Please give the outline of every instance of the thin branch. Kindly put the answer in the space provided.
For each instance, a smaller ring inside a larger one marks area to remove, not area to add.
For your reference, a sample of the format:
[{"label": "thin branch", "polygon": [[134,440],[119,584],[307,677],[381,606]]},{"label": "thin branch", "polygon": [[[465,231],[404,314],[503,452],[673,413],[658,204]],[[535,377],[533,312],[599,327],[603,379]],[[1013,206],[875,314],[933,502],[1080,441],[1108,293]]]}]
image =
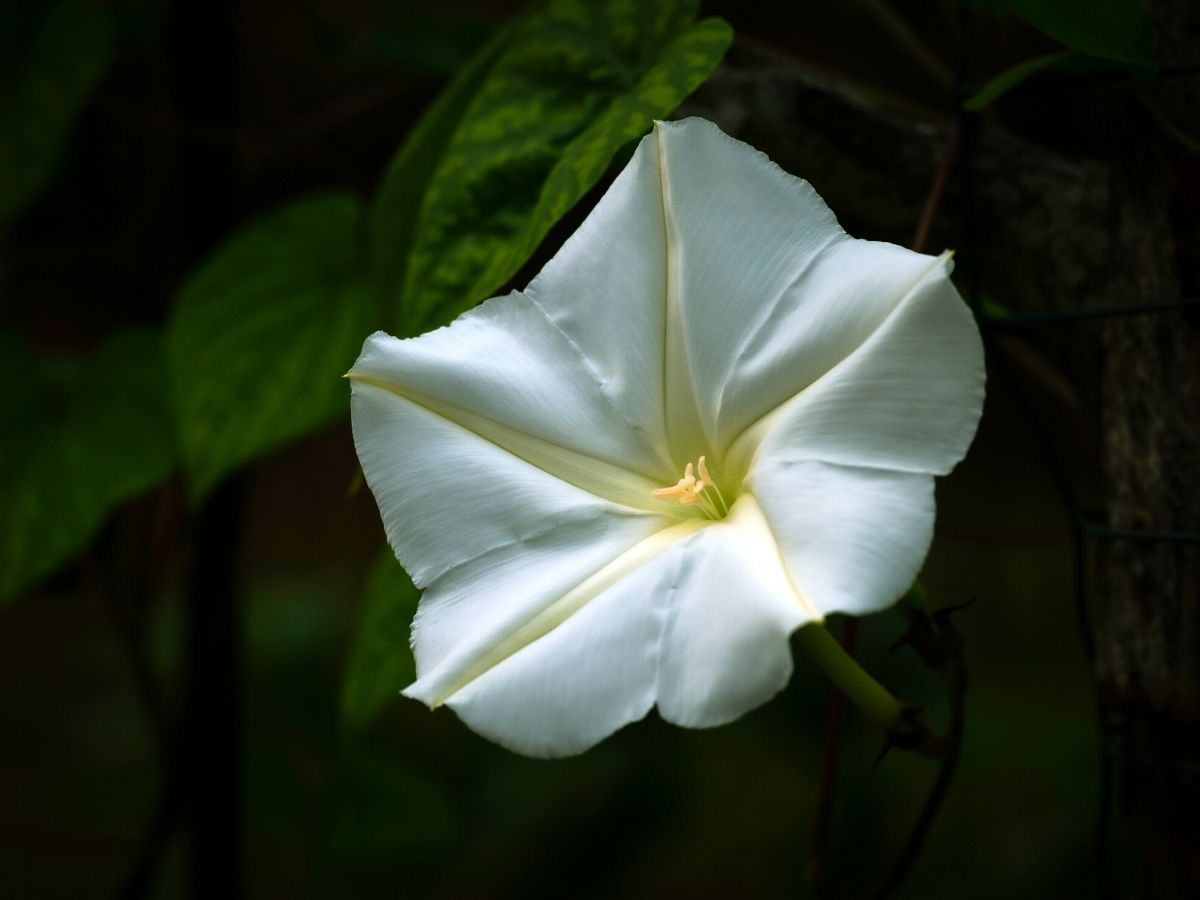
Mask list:
[{"label": "thin branch", "polygon": [[883,0],[859,0],[860,5],[870,11],[878,22],[901,49],[945,91],[951,91],[955,83],[955,76],[950,66],[926,44],[918,34]]},{"label": "thin branch", "polygon": [[920,215],[911,243],[911,249],[918,252],[924,251],[933,220],[940,205],[948,177],[957,157],[959,140],[958,128],[953,128],[949,131],[943,151]]},{"label": "thin branch", "polygon": [[965,662],[961,655],[949,665],[946,674],[950,697],[950,726],[945,738],[946,751],[927,799],[901,851],[888,874],[868,896],[876,900],[889,896],[900,887],[913,868],[948,792],[958,766],[965,728],[965,701],[967,678]]},{"label": "thin branch", "polygon": [[1101,319],[1179,312],[1200,311],[1200,298],[1179,298],[1181,299],[1144,304],[1134,304],[1119,306],[1038,311],[999,316],[987,315],[981,317],[981,323],[994,330],[1004,330],[1036,325],[1064,323],[1069,324],[1082,320]]}]

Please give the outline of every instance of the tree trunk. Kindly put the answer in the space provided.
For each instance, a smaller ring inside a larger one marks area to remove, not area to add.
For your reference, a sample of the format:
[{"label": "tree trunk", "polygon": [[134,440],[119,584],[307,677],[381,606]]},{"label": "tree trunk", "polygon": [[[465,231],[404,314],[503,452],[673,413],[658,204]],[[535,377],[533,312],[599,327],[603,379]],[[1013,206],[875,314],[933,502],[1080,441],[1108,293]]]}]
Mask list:
[{"label": "tree trunk", "polygon": [[[1112,761],[1120,775],[1122,809],[1136,837],[1137,896],[1152,898],[1200,897],[1200,544],[1168,539],[1103,540],[1097,558],[1096,672],[1102,704],[1113,724]],[[1109,524],[1116,529],[1151,532],[1200,532],[1200,329],[1195,318],[1173,313],[1113,319],[1104,328],[1104,456]],[[1174,299],[1179,293],[1169,212],[1169,149],[1161,132],[1140,110],[1126,109],[1119,116],[1126,126],[1114,138],[1113,190],[1117,214],[1115,251],[1124,260],[1126,302],[1135,304]],[[1185,3],[1174,1],[1156,5],[1159,54],[1164,61],[1178,60],[1190,43],[1192,61],[1198,57],[1195,24],[1187,28]],[[1169,77],[1156,99],[1177,125],[1195,127],[1195,76]]]},{"label": "tree trunk", "polygon": [[[968,163],[973,169],[974,263],[982,295],[999,298],[1015,312],[1155,303],[1179,298],[1170,215],[1169,179],[1175,146],[1134,95],[1129,78],[1079,82],[1077,100],[1092,105],[1095,130],[1086,139],[1096,158],[1067,157],[988,122],[975,136]],[[1108,752],[1121,777],[1123,811],[1135,837],[1139,895],[1154,898],[1200,897],[1200,546],[1176,541],[1101,538],[1097,547],[1094,626],[1095,672],[1103,711],[1115,730]],[[680,113],[704,115],[813,182],[851,232],[907,244],[953,121],[948,116],[912,106],[879,90],[850,85],[744,44],[735,46],[722,68],[684,106]],[[1179,312],[1115,317],[1096,330],[1083,326],[1056,335],[1058,342],[1103,357],[1101,429],[1105,522],[1114,529],[1145,532],[1200,531],[1200,321]],[[1160,60],[1200,62],[1200,5],[1190,0],[1157,3]],[[1200,136],[1200,73],[1164,75],[1152,95],[1167,119],[1183,130]],[[1079,493],[1093,495],[1095,419],[1062,424],[1058,430],[1081,432],[1064,437]],[[961,238],[959,186],[950,184],[928,247],[956,247]],[[1073,405],[1092,410],[1089,392]]]}]

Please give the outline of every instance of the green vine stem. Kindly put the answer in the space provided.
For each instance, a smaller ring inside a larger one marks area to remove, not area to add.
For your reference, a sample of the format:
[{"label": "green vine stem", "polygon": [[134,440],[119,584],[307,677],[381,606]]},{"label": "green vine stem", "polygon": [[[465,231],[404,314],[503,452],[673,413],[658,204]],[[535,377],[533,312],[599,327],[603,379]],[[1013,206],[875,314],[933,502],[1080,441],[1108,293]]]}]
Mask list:
[{"label": "green vine stem", "polygon": [[802,628],[798,633],[799,644],[813,661],[825,672],[844,695],[866,718],[885,732],[890,733],[900,726],[905,718],[905,705],[861,667],[823,625],[813,624]]}]

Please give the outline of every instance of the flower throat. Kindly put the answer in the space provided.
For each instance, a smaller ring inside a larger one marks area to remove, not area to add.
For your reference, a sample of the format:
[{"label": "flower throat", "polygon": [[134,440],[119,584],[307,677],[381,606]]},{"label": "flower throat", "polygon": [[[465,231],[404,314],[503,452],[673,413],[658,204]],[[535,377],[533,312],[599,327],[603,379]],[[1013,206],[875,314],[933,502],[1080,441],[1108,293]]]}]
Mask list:
[{"label": "flower throat", "polygon": [[706,463],[706,457],[701,455],[694,467],[692,462],[687,463],[683,476],[675,485],[654,489],[651,493],[658,498],[668,500],[674,499],[682,505],[698,507],[709,519],[722,519],[728,514],[729,508]]}]

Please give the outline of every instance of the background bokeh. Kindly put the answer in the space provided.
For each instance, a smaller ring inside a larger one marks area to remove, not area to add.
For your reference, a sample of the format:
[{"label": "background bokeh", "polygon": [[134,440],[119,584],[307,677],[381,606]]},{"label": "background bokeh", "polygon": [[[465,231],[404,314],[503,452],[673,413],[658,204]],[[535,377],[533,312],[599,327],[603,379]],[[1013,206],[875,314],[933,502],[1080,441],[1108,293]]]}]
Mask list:
[{"label": "background bokeh", "polygon": [[[579,758],[548,762],[519,758],[476,737],[452,716],[395,696],[376,714],[346,714],[342,695],[383,533],[370,494],[359,486],[349,425],[339,416],[222,476],[202,510],[174,464],[105,510],[78,550],[3,602],[0,637],[0,896],[27,898],[135,896],[367,897],[805,897],[830,684],[802,655],[790,687],[774,701],[724,729],[694,732],[667,727],[652,714]],[[25,397],[54,416],[84,357],[121,328],[163,329],[192,273],[243,223],[300,195],[336,187],[368,197],[425,108],[519,7],[519,3],[409,0],[124,0],[100,5],[110,40],[37,192],[13,217],[0,243],[0,308],[5,328],[43,359],[44,391],[16,363],[3,369],[10,406]],[[900,896],[985,898],[1094,896],[1101,759],[1094,689],[1077,619],[1070,524],[1022,405],[1002,379],[992,378],[982,427],[969,458],[938,486],[938,531],[922,580],[933,607],[973,601],[958,617],[970,668],[966,735],[955,785]],[[1000,4],[911,3],[779,4],[746,0],[703,4],[736,32],[726,71],[751,58],[877,99],[914,128],[946,129],[958,101],[943,75],[977,88],[1008,65],[1061,46]],[[850,710],[841,744],[830,868],[848,891],[873,883],[897,852],[935,775],[932,762],[896,751],[873,767],[881,738]],[[1082,494],[1102,492],[1096,452],[1096,358],[1053,328],[1025,338],[1053,375],[1026,377],[1044,426]],[[1045,72],[982,113],[982,122],[1072,161],[1093,155],[1073,116],[1074,72]],[[861,622],[857,654],[878,677],[944,727],[946,703],[940,682],[909,649],[887,650],[906,624],[891,612]],[[919,202],[879,200],[913,219],[872,218],[840,180],[803,171],[855,235],[907,243],[939,160],[895,190]],[[12,83],[51,6],[9,4],[5,12],[4,72]],[[37,542],[61,505],[81,502],[66,467],[46,517],[2,520],[8,544]],[[545,260],[603,188],[603,177],[512,279],[518,285]],[[1195,157],[1179,149],[1174,204],[1193,218],[1197,209]],[[403,679],[412,668],[395,620],[380,635],[396,657],[387,677]],[[1115,822],[1108,840],[1113,883],[1127,884],[1126,836]],[[740,119],[727,81],[716,100],[706,84],[691,103]],[[940,211],[930,243],[958,243],[956,211]],[[197,625],[197,591],[231,618]],[[1180,225],[1180,268],[1195,273],[1196,248]],[[208,790],[227,798],[196,818],[189,803]],[[6,156],[5,191],[34,177]],[[269,263],[286,274],[308,263],[282,252]],[[9,416],[4,447],[16,446],[24,420]],[[778,130],[772,120],[741,121],[746,132]],[[229,870],[195,871],[211,851]],[[8,484],[0,498],[13,510],[22,497]],[[1065,412],[1052,394],[1069,385]],[[1058,308],[1085,298],[1046,298]],[[803,126],[804,106],[786,112]]]}]

